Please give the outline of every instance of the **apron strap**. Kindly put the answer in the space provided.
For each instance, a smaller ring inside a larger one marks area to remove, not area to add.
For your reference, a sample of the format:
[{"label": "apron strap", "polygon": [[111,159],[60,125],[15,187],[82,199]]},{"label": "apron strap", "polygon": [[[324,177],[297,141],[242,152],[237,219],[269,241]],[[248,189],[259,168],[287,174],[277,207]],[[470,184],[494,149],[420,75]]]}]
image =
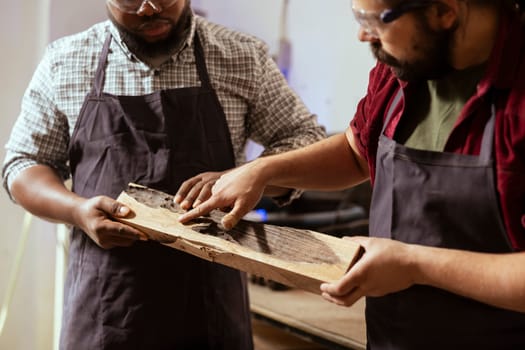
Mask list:
[{"label": "apron strap", "polygon": [[480,153],[480,159],[487,162],[491,161],[493,158],[494,131],[495,126],[496,112],[496,108],[495,99],[494,96],[491,105],[491,115],[485,126],[482,141]]},{"label": "apron strap", "polygon": [[107,37],[104,44],[102,53],[101,54],[95,75],[95,80],[93,86],[94,91],[97,96],[101,96],[104,87],[105,79],[105,69],[107,61],[107,58],[112,37],[111,33],[108,33]]},{"label": "apron strap", "polygon": [[208,89],[212,89],[212,87],[207,68],[205,62],[204,55],[204,51],[197,31],[195,31],[195,54],[197,69],[200,81],[203,87]]},{"label": "apron strap", "polygon": [[387,111],[386,118],[383,124],[383,126],[381,134],[384,134],[385,130],[391,119],[398,104],[400,103],[403,96],[403,89],[400,87],[396,93]]}]

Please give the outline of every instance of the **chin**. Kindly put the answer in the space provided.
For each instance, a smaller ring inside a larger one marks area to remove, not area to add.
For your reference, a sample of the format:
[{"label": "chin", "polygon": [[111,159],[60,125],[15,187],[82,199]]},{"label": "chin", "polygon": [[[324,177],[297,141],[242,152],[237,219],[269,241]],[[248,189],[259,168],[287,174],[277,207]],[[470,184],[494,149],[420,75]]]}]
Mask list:
[{"label": "chin", "polygon": [[149,36],[140,36],[144,42],[146,42],[150,44],[155,44],[160,43],[164,41],[170,37],[170,34],[168,33],[166,34],[165,34],[153,37]]},{"label": "chin", "polygon": [[401,67],[397,66],[390,66],[393,73],[397,78],[403,81],[409,82],[421,80],[438,80],[444,77],[452,71],[452,68],[448,65],[442,63],[431,68],[429,67],[426,68],[420,65],[410,65]]}]

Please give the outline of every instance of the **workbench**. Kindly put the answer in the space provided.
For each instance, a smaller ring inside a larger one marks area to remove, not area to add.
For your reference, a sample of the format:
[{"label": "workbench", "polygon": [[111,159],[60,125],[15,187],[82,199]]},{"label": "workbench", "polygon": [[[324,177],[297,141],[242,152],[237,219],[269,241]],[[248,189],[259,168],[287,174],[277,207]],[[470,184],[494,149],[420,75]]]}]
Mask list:
[{"label": "workbench", "polygon": [[249,283],[251,310],[253,317],[269,322],[278,327],[310,339],[315,342],[326,346],[331,349],[353,349],[362,350],[366,349],[366,329],[364,312],[365,306],[364,297],[351,307],[343,307],[327,302],[319,295],[297,289],[273,290],[266,286]]}]

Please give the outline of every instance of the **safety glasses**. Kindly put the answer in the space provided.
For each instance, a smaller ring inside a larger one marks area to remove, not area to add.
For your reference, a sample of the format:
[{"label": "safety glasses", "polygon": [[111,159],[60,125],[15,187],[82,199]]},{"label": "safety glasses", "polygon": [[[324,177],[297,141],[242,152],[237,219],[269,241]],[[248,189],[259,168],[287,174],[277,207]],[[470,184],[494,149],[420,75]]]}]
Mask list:
[{"label": "safety glasses", "polygon": [[130,14],[135,14],[138,12],[147,4],[156,12],[161,12],[161,11],[174,5],[178,0],[107,0],[107,2],[122,12]]},{"label": "safety glasses", "polygon": [[417,1],[404,1],[395,7],[378,12],[368,11],[361,9],[352,8],[353,13],[357,21],[363,30],[368,34],[377,37],[378,35],[377,29],[382,27],[386,24],[393,22],[404,14],[411,11],[429,6],[437,2],[437,0],[421,0]]}]

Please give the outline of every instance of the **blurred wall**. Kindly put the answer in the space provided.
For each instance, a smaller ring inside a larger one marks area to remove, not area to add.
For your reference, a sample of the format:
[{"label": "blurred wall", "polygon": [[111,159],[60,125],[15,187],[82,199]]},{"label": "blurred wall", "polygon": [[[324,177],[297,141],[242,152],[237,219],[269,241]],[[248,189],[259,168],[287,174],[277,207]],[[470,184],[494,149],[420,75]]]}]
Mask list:
[{"label": "blurred wall", "polygon": [[[356,41],[357,27],[351,15],[349,0],[333,0],[322,2],[311,0],[289,0],[288,32],[292,45],[292,59],[289,77],[290,83],[330,132],[343,131],[352,117],[357,102],[365,91],[368,72],[373,62],[367,46]],[[94,2],[82,0],[17,0],[3,3],[3,10],[0,14],[0,71],[2,78],[0,101],[2,116],[0,120],[0,155],[3,160],[5,154],[4,145],[19,111],[21,97],[48,41],[81,30],[106,17],[102,0]],[[55,254],[55,226],[40,220],[34,220],[20,270],[20,274],[5,327],[0,339],[0,349],[20,350],[33,349],[51,350],[53,343],[53,305]],[[204,11],[209,19],[225,25],[257,36],[268,43],[272,54],[278,51],[280,19],[282,0],[192,0],[193,6]],[[11,203],[5,192],[0,191],[0,206],[3,228],[0,232],[0,298],[4,298],[10,271],[21,231],[23,210]]]},{"label": "blurred wall", "polygon": [[[2,77],[0,100],[2,115],[0,119],[0,156],[3,162],[5,155],[4,146],[20,109],[21,98],[49,40],[84,29],[98,20],[105,18],[105,11],[102,0],[99,6],[94,6],[93,2],[78,0],[18,0],[3,3],[0,15],[0,47],[2,51],[0,58],[0,73]],[[28,240],[24,253],[16,286],[3,332],[0,336],[0,349],[20,350],[35,349],[47,350],[53,347],[53,309],[55,266],[55,225],[33,218]],[[22,227],[24,211],[10,201],[3,189],[0,193],[0,206],[3,228],[0,232],[0,298],[5,298]]]},{"label": "blurred wall", "polygon": [[[21,0],[3,3],[0,15],[0,45],[2,52],[0,59],[1,90],[0,103],[2,114],[0,121],[0,142],[4,145],[19,109],[20,98],[30,78],[47,39],[47,29],[48,11],[47,1],[35,0]],[[50,344],[48,318],[50,313],[49,302],[53,296],[52,283],[47,283],[54,269],[52,256],[53,236],[48,233],[36,232],[40,223],[35,223],[32,227],[31,241],[25,252],[24,259],[21,266],[19,278],[3,333],[0,339],[0,349],[38,349],[40,344]],[[23,211],[11,203],[4,191],[0,192],[0,208],[3,228],[0,232],[0,298],[5,299],[9,273],[13,266],[13,260],[20,235]],[[3,161],[5,153],[3,146],[0,150],[0,155]]]},{"label": "blurred wall", "polygon": [[[289,0],[287,31],[292,45],[292,58],[289,77],[290,85],[297,91],[311,111],[317,114],[321,123],[326,126],[329,132],[339,132],[345,130],[353,116],[357,103],[366,91],[368,74],[374,62],[367,45],[357,40],[358,25],[353,18],[350,0],[333,0],[321,2],[312,0]],[[192,0],[194,7],[203,9],[210,20],[257,36],[268,43],[272,53],[277,54],[279,45],[280,19],[283,0]]]}]

